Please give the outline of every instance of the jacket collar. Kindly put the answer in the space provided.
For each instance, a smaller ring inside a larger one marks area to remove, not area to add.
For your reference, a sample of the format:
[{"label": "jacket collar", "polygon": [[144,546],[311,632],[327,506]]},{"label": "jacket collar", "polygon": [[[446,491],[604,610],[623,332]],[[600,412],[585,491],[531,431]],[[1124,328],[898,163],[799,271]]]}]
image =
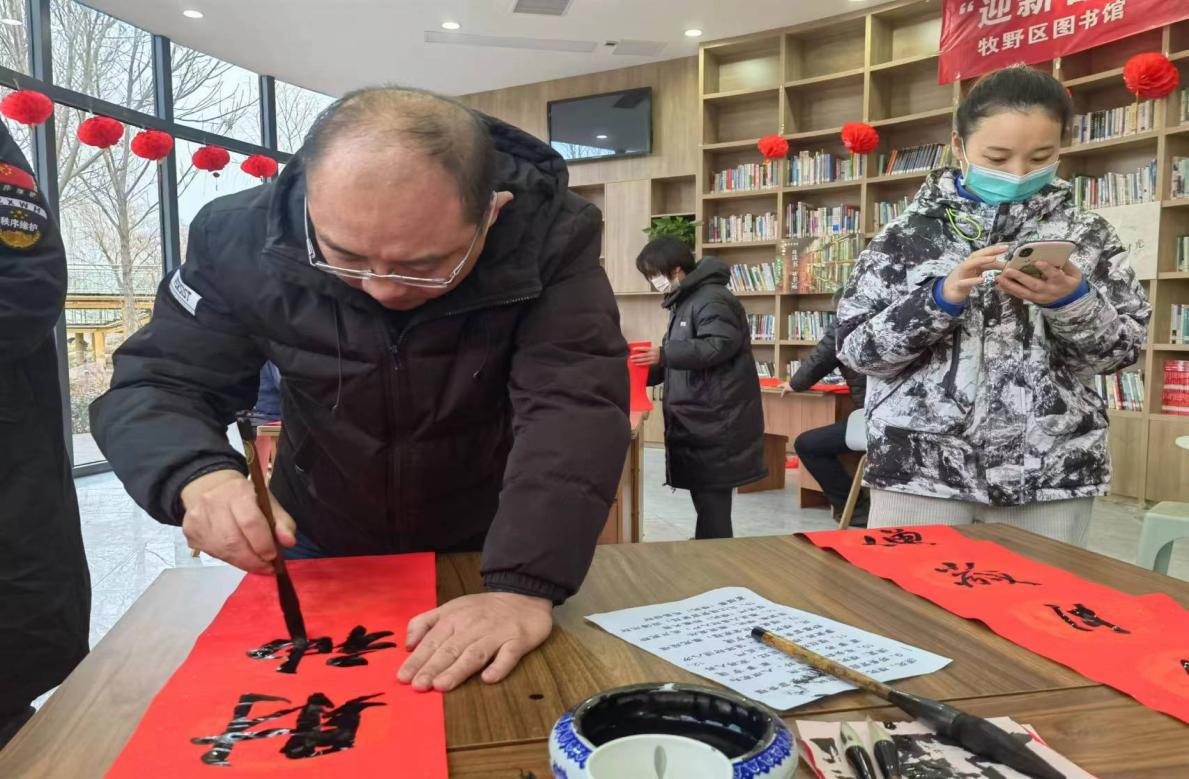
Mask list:
[{"label": "jacket collar", "polygon": [[[521,130],[483,115],[497,149],[497,189],[513,192],[514,200],[504,208],[490,230],[483,251],[470,274],[456,288],[416,309],[411,321],[419,321],[538,296],[543,288],[541,274],[546,242],[568,187],[568,172],[560,156],[549,147]],[[273,185],[268,210],[264,252],[275,260],[274,267],[286,279],[356,307],[378,312],[385,310],[373,298],[309,264],[305,241],[304,206],[306,191],[306,167],[303,153],[297,152]]]},{"label": "jacket collar", "polygon": [[686,277],[682,280],[677,288],[665,296],[662,303],[663,308],[670,308],[689,295],[696,289],[704,285],[715,284],[726,286],[730,280],[730,273],[726,264],[712,256],[705,256]]}]

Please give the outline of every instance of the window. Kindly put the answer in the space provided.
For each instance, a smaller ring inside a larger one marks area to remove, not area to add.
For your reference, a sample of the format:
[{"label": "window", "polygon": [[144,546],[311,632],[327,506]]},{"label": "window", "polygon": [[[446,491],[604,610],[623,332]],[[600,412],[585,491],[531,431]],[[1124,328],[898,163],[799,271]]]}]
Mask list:
[{"label": "window", "polygon": [[75,109],[59,105],[55,114],[59,129],[58,175],[60,191],[59,213],[67,258],[69,279],[66,309],[71,416],[76,466],[103,460],[89,434],[88,405],[111,384],[111,351],[148,321],[157,286],[163,275],[158,196],[157,165],[130,154],[129,145],[133,127],[116,146],[103,151],[80,144],[73,130],[86,115]]},{"label": "window", "polygon": [[25,22],[26,0],[0,0],[0,65],[22,73],[29,73],[28,44],[27,26]]},{"label": "window", "polygon": [[333,103],[335,98],[310,90],[277,80],[275,86],[278,144],[280,151],[296,152],[302,144],[306,133],[321,111]]},{"label": "window", "polygon": [[51,31],[55,81],[58,85],[142,112],[151,114],[154,109],[154,93],[152,39],[149,33],[72,0],[54,0],[51,4]]},{"label": "window", "polygon": [[247,70],[180,45],[172,44],[172,79],[174,94],[174,113],[176,121],[214,133],[229,136],[242,141],[259,144],[262,139],[260,123],[260,98],[258,77]]},{"label": "window", "polygon": [[176,145],[178,160],[178,214],[182,255],[184,261],[188,240],[189,227],[200,208],[216,198],[260,185],[262,181],[243,172],[240,167],[244,157],[233,153],[230,161],[217,179],[209,172],[194,168],[191,161],[193,154],[201,145],[178,138]]}]

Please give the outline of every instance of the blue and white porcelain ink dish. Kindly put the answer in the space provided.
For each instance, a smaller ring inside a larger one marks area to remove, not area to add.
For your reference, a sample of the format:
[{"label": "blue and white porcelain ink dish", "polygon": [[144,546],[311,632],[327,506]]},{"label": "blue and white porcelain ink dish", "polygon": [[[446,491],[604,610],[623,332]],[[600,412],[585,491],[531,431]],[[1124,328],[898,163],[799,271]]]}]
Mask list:
[{"label": "blue and white porcelain ink dish", "polygon": [[798,761],[792,734],[776,714],[763,706],[731,692],[692,685],[671,683],[649,683],[618,688],[596,694],[561,716],[552,730],[549,746],[552,770],[556,779],[589,779],[587,767],[591,753],[600,746],[617,739],[646,734],[668,734],[695,739],[713,747],[727,756],[734,771],[734,779],[792,779]]}]

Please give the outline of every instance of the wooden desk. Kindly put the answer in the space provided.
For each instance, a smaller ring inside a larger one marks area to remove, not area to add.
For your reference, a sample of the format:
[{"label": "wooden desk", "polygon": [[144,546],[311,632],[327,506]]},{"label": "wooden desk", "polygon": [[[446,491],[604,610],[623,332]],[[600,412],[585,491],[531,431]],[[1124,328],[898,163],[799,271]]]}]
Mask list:
[{"label": "wooden desk", "polygon": [[[554,721],[564,711],[600,689],[645,681],[686,681],[710,684],[601,631],[583,620],[586,614],[686,597],[723,585],[747,586],[765,597],[912,643],[955,659],[946,669],[898,684],[908,691],[957,702],[979,713],[1009,715],[1034,725],[1058,749],[1101,778],[1172,779],[1171,766],[1189,765],[1189,729],[1060,665],[1013,645],[977,623],[963,620],[794,536],[708,541],[600,546],[584,589],[555,613],[557,627],[549,640],[500,685],[487,686],[473,680],[445,697],[447,740],[453,777],[517,779],[521,768],[547,779],[545,740]],[[152,697],[182,660],[240,576],[230,569],[175,569],[162,574],[0,756],[0,777],[100,777],[126,742]],[[977,525],[960,528],[968,536],[998,541],[1011,549],[1128,593],[1164,591],[1189,606],[1189,584],[1008,527]],[[449,555],[438,558],[439,601],[482,589],[477,555]],[[864,715],[860,710],[878,708],[881,702],[865,693],[849,691],[803,707],[786,717]]]},{"label": "wooden desk", "polygon": [[[771,474],[777,468],[783,475],[784,461],[783,452],[769,440],[775,436],[784,436],[789,447],[802,432],[845,420],[855,407],[849,395],[808,391],[788,394],[782,397],[779,389],[761,390],[765,424],[765,461]],[[828,506],[829,504],[816,480],[802,467],[799,478],[799,507]],[[770,488],[782,488],[784,484],[782,477],[777,485],[775,480]]]}]

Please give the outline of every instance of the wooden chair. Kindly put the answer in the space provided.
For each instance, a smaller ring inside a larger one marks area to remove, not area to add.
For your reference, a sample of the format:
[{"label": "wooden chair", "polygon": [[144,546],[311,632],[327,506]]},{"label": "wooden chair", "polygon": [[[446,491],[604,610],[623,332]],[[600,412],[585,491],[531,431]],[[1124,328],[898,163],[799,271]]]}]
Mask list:
[{"label": "wooden chair", "polygon": [[867,441],[865,417],[862,408],[852,411],[848,418],[845,436],[847,447],[853,451],[864,453],[858,463],[847,500],[839,522],[839,529],[845,529],[849,527],[862,489],[862,480],[866,462]]}]

